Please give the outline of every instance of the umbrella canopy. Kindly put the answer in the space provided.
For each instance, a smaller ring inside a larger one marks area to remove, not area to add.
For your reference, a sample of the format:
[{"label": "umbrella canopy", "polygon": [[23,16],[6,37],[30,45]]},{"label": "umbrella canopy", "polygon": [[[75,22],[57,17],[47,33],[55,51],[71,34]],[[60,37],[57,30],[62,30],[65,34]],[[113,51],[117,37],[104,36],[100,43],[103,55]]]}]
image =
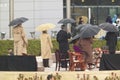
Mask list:
[{"label": "umbrella canopy", "polygon": [[100,28],[98,26],[89,24],[85,24],[81,26],[80,25],[80,30],[78,27],[79,31],[76,36],[73,37],[70,41],[71,44],[75,39],[82,38],[86,38],[91,37],[97,34],[100,30]]},{"label": "umbrella canopy", "polygon": [[19,18],[17,18],[13,20],[9,23],[9,26],[15,26],[22,23],[26,22],[28,19],[29,18],[21,17]]},{"label": "umbrella canopy", "polygon": [[42,24],[35,28],[37,29],[34,30],[39,31],[43,31],[48,30],[54,28],[55,28],[56,25],[55,25],[51,23],[44,23],[46,24]]},{"label": "umbrella canopy", "polygon": [[68,23],[75,23],[76,21],[75,20],[70,18],[71,19],[66,18],[61,20],[57,23],[67,24]]},{"label": "umbrella canopy", "polygon": [[81,27],[79,35],[81,38],[86,38],[91,37],[97,34],[100,30],[100,28],[96,25],[89,25],[91,24],[87,25],[89,24],[85,25],[82,29]]},{"label": "umbrella canopy", "polygon": [[98,26],[102,29],[110,32],[117,32],[118,30],[117,26],[112,25],[114,24],[108,23],[102,23]]},{"label": "umbrella canopy", "polygon": [[87,25],[87,26],[91,26],[91,24],[80,24],[76,26],[76,30],[80,30],[82,28]]}]

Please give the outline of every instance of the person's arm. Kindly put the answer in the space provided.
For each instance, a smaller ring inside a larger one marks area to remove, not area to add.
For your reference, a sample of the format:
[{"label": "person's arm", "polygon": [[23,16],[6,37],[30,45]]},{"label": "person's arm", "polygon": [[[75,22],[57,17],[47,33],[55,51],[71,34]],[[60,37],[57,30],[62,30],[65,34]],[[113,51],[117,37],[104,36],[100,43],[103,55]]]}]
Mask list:
[{"label": "person's arm", "polygon": [[50,36],[48,34],[48,42],[51,48],[53,48],[53,46],[52,41]]},{"label": "person's arm", "polygon": [[24,29],[22,27],[21,34],[22,38],[24,42],[26,45],[27,46],[28,45],[28,41],[26,37]]},{"label": "person's arm", "polygon": [[68,39],[72,38],[71,37],[71,34],[69,33],[67,33]]}]

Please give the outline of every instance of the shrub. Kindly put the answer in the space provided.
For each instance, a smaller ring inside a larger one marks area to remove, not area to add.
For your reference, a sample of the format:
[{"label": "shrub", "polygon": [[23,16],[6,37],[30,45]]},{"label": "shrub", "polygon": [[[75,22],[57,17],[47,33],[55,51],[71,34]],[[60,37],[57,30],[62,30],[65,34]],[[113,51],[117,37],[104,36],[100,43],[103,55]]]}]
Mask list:
[{"label": "shrub", "polygon": [[[40,51],[41,53],[40,40],[28,40],[28,54],[39,56],[37,55],[41,55]],[[7,55],[8,53],[8,49],[11,48],[13,49],[13,40],[0,40],[0,55]],[[93,43],[93,48],[98,47],[102,48],[100,47],[105,46],[106,41],[104,40],[97,40],[95,39]],[[52,40],[53,46],[52,52],[54,53],[57,48],[58,50],[58,44],[56,40],[54,39]],[[120,43],[120,39],[117,44],[117,50],[120,50],[120,45],[119,47]],[[70,44],[70,50],[74,50],[72,48],[72,44]]]}]

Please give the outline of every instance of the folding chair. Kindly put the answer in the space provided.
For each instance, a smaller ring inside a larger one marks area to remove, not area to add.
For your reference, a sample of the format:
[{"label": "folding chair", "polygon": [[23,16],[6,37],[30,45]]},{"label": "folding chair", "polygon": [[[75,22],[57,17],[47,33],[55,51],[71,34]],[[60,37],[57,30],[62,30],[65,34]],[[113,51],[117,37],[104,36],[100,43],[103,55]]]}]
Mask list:
[{"label": "folding chair", "polygon": [[[55,71],[60,71],[61,63],[63,61],[69,62],[69,59],[63,59],[61,58],[61,54],[59,50],[56,50],[55,52],[56,64]],[[67,65],[65,69],[67,70]]]},{"label": "folding chair", "polygon": [[86,64],[85,65],[85,60],[83,58],[82,54],[77,54],[74,52],[68,52],[69,54],[70,63],[69,68],[70,71],[75,71],[77,67],[78,68],[81,70],[85,70]]}]

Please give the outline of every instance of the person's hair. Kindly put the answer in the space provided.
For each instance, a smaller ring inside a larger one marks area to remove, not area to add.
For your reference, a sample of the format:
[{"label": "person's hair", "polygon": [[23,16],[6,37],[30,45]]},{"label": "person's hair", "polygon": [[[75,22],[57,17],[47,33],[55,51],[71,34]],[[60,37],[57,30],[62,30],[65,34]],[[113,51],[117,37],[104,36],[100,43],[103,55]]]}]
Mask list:
[{"label": "person's hair", "polygon": [[53,76],[54,75],[50,74],[47,76],[47,80],[50,80]]},{"label": "person's hair", "polygon": [[71,42],[74,44],[80,39],[78,38],[74,40]]},{"label": "person's hair", "polygon": [[43,33],[47,33],[47,31],[45,30],[43,31],[41,32]]},{"label": "person's hair", "polygon": [[61,29],[64,29],[65,27],[65,25],[61,25]]}]

